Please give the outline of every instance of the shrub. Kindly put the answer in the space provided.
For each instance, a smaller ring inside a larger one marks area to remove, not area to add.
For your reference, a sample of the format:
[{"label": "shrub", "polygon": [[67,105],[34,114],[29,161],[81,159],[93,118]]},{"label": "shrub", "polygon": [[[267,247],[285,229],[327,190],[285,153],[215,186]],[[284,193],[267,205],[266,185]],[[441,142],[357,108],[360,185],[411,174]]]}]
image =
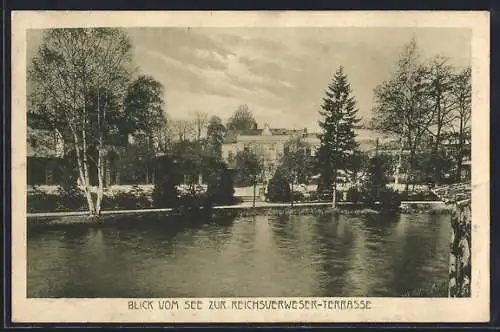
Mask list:
[{"label": "shrub", "polygon": [[267,198],[272,202],[286,202],[290,201],[291,194],[290,187],[288,181],[279,168],[270,180],[268,186],[268,193]]},{"label": "shrub", "polygon": [[112,196],[103,196],[102,207],[104,209],[143,209],[151,207],[151,201],[145,193],[143,189],[136,185],[135,184],[129,192],[121,192],[116,194]]},{"label": "shrub", "polygon": [[389,213],[394,213],[399,212],[402,199],[399,192],[390,188],[385,188],[379,191],[379,207],[382,212]]},{"label": "shrub", "polygon": [[207,190],[207,200],[212,204],[234,204],[234,188],[232,179],[228,169],[223,162],[213,162],[210,168],[212,174],[209,174]]},{"label": "shrub", "polygon": [[63,191],[50,194],[35,190],[35,191],[27,195],[27,212],[53,212],[72,211],[85,210],[87,207],[87,202],[83,194],[77,192],[73,194],[69,194]]},{"label": "shrub", "polygon": [[293,200],[296,202],[301,202],[305,201],[305,196],[302,192],[294,191],[293,194]]},{"label": "shrub", "polygon": [[318,196],[317,191],[309,191],[307,195],[308,199],[308,201],[315,201],[319,200]]},{"label": "shrub", "polygon": [[347,190],[347,201],[355,203],[359,203],[359,202],[363,201],[364,196],[362,191],[359,189],[355,187],[352,187]]},{"label": "shrub", "polygon": [[160,180],[156,183],[152,193],[153,206],[157,208],[163,208],[176,207],[179,203],[179,195],[177,187],[177,183],[168,177],[164,177],[164,178]]},{"label": "shrub", "polygon": [[177,186],[180,182],[181,175],[180,174],[179,167],[170,156],[162,156],[157,159],[156,172],[156,182],[152,194],[152,198],[153,206],[157,208],[172,208],[178,206],[179,200],[179,194]]}]

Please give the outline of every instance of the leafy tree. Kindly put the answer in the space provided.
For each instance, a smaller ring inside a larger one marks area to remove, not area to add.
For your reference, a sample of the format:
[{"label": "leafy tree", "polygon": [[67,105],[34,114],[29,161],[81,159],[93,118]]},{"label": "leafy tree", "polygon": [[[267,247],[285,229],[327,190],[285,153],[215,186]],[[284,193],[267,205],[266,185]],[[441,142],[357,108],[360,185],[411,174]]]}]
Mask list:
[{"label": "leafy tree", "polygon": [[251,110],[249,110],[248,106],[244,104],[245,105],[240,105],[229,120],[227,126],[228,130],[248,130],[253,129],[257,127],[257,123],[254,118],[253,114]]},{"label": "leafy tree", "polygon": [[[376,106],[374,110],[377,129],[395,134],[401,138],[401,155],[404,147],[409,150],[409,163],[408,168],[410,177],[413,179],[415,167],[415,156],[422,138],[435,119],[432,98],[430,98],[428,74],[428,70],[421,62],[415,38],[414,38],[404,47],[397,64],[397,68],[390,79],[377,86],[374,91]],[[408,192],[410,182],[407,179],[404,192]]]},{"label": "leafy tree", "polygon": [[143,134],[146,141],[147,149],[153,152],[158,151],[165,152],[167,143],[166,130],[167,123],[164,108],[164,89],[163,85],[152,77],[141,75],[132,82],[128,88],[126,93],[124,105],[125,119],[124,119],[130,133],[139,133]]},{"label": "leafy tree", "polygon": [[399,211],[399,207],[401,202],[401,195],[396,191],[388,187],[391,164],[391,157],[388,155],[382,154],[378,154],[369,159],[366,172],[367,173],[367,177],[363,187],[364,194],[364,198],[369,204],[376,205],[377,208],[387,213],[393,213]]},{"label": "leafy tree", "polygon": [[245,179],[245,181],[249,181],[253,188],[253,205],[255,208],[256,189],[256,185],[258,180],[258,176],[261,174],[263,166],[261,159],[252,151],[248,150],[244,150],[246,151],[241,151],[236,154],[236,161],[237,175],[240,180]]},{"label": "leafy tree", "polygon": [[287,176],[282,167],[278,167],[272,178],[269,181],[267,191],[267,198],[272,202],[286,202],[291,201],[292,193],[290,189],[289,180]]},{"label": "leafy tree", "polygon": [[351,87],[344,72],[343,67],[340,66],[328,88],[320,110],[321,120],[319,124],[322,130],[320,137],[321,143],[318,152],[318,164],[321,177],[322,187],[326,187],[330,188],[333,184],[333,200],[332,204],[335,208],[336,200],[336,188],[338,173],[339,170],[346,170],[349,166],[349,161],[359,146],[355,139],[355,127],[360,120],[357,116],[356,102],[354,98],[351,94]]},{"label": "leafy tree", "polygon": [[387,155],[383,154],[379,154],[370,158],[367,165],[367,178],[364,186],[369,197],[374,201],[379,200],[381,190],[385,189],[389,181],[389,177],[391,165],[391,157]]},{"label": "leafy tree", "polygon": [[207,133],[207,139],[208,149],[212,155],[216,156],[218,159],[222,159],[222,148],[223,140],[226,130],[220,118],[216,116],[212,116],[208,122]]},{"label": "leafy tree", "polygon": [[[123,170],[130,170],[125,173],[132,173],[132,178],[136,179],[135,183],[141,182],[150,183],[154,174],[153,169],[153,162],[158,152],[166,152],[168,141],[167,143],[166,128],[167,124],[164,109],[164,89],[161,83],[149,76],[139,76],[129,86],[125,97],[124,108],[125,117],[124,122],[128,132],[133,136],[134,140],[133,144],[127,147],[125,154],[125,160],[120,164],[127,167]],[[140,179],[142,175],[146,178]]]},{"label": "leafy tree", "polygon": [[359,184],[363,178],[365,174],[366,168],[369,158],[369,157],[366,153],[359,151],[354,151],[352,157],[347,160],[348,165],[347,169],[350,178],[350,182]]},{"label": "leafy tree", "polygon": [[220,159],[213,158],[209,158],[207,163],[207,167],[210,171],[208,179],[207,195],[211,203],[218,204],[230,204],[234,203],[234,188],[231,175],[224,162],[220,161]]},{"label": "leafy tree", "polygon": [[[417,154],[417,159],[415,164],[417,170],[416,175],[419,176],[420,180],[429,183],[436,184],[450,180],[444,175],[448,174],[448,175],[452,173],[453,162],[442,148],[435,152],[433,147],[428,147]],[[440,172],[436,175],[436,169]]]},{"label": "leafy tree", "polygon": [[204,174],[205,168],[206,155],[202,145],[198,142],[182,141],[175,143],[173,151],[173,157],[177,162],[184,176],[184,183],[188,185],[188,189],[191,195],[195,195],[199,183],[199,176]]},{"label": "leafy tree", "polygon": [[[46,32],[41,45],[29,66],[28,75],[28,91],[29,111],[39,115],[50,129],[58,129],[66,143],[71,145],[75,152],[79,182],[86,196],[89,212],[93,215],[100,214],[104,182],[104,158],[107,146],[123,129],[123,97],[130,78],[131,46],[128,36],[121,29],[107,28],[80,28],[76,29],[51,29]],[[90,173],[91,164],[97,169],[98,185],[96,198],[91,194]]]},{"label": "leafy tree", "polygon": [[[292,193],[294,192],[294,184],[306,182],[311,173],[311,166],[309,154],[307,152],[308,145],[299,137],[295,137],[285,143],[285,152],[281,160],[281,166],[282,172],[290,184]],[[293,207],[293,194],[290,201]]]},{"label": "leafy tree", "polygon": [[180,171],[180,167],[171,156],[162,156],[157,159],[156,168],[156,172],[157,180],[156,180],[152,195],[153,202],[153,206],[157,208],[168,208],[177,207],[179,203],[179,193],[176,186],[181,183],[182,176]]}]

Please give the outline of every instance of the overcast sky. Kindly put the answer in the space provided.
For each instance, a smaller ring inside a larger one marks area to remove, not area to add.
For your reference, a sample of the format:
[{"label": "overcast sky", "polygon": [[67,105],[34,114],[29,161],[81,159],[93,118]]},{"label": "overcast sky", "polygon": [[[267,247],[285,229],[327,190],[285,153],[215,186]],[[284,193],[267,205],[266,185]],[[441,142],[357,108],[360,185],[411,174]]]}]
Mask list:
[{"label": "overcast sky", "polygon": [[[451,64],[461,67],[470,65],[470,31],[465,29],[421,28],[396,29],[391,28],[218,28],[136,28],[128,29],[134,48],[134,61],[141,73],[151,75],[165,86],[166,111],[172,118],[185,117],[195,110],[217,115],[226,120],[240,104],[247,104],[253,111],[259,126],[269,123],[272,127],[307,128],[317,130],[318,112],[325,90],[339,64],[344,66],[362,117],[367,118],[373,105],[373,90],[376,85],[389,78],[402,47],[415,35],[419,49],[423,57],[439,54],[449,57]],[[28,58],[39,40],[39,34],[28,34]]]}]

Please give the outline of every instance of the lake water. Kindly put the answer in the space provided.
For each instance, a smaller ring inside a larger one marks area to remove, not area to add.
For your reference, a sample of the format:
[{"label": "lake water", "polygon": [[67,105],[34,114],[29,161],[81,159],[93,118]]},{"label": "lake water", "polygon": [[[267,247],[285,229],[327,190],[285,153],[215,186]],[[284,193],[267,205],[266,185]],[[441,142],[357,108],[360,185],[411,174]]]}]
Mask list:
[{"label": "lake water", "polygon": [[196,222],[162,217],[128,218],[99,227],[83,226],[66,226],[55,229],[31,229],[28,235],[28,297],[185,297],[288,296],[401,296],[404,292],[447,280],[450,228],[448,215],[434,215],[420,214],[391,217],[373,216],[263,216]]}]

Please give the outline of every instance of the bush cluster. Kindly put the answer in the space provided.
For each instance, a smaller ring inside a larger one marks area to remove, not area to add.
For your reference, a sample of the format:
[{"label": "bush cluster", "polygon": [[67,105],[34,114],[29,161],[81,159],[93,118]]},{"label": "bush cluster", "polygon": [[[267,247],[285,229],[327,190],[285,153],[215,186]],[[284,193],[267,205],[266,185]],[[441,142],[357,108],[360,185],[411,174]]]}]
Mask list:
[{"label": "bush cluster", "polygon": [[[86,198],[81,190],[68,190],[60,186],[57,191],[53,193],[47,193],[34,187],[32,191],[27,197],[27,209],[29,213],[46,212],[58,212],[81,211],[86,211],[88,207]],[[152,204],[150,197],[138,186],[134,186],[131,191],[112,194],[104,192],[101,208],[103,210],[122,210],[150,208]],[[92,193],[94,200],[96,194]]]},{"label": "bush cluster", "polygon": [[208,182],[206,190],[202,187],[197,185],[192,185],[192,190],[181,192],[176,188],[181,182],[182,169],[180,169],[178,165],[168,158],[165,158],[158,169],[157,174],[159,179],[155,185],[152,196],[153,204],[154,208],[200,209],[200,207],[209,208],[214,205],[226,205],[235,204],[233,180],[229,171],[224,163],[216,159],[209,159],[203,160],[205,170],[207,170],[206,175]]}]

